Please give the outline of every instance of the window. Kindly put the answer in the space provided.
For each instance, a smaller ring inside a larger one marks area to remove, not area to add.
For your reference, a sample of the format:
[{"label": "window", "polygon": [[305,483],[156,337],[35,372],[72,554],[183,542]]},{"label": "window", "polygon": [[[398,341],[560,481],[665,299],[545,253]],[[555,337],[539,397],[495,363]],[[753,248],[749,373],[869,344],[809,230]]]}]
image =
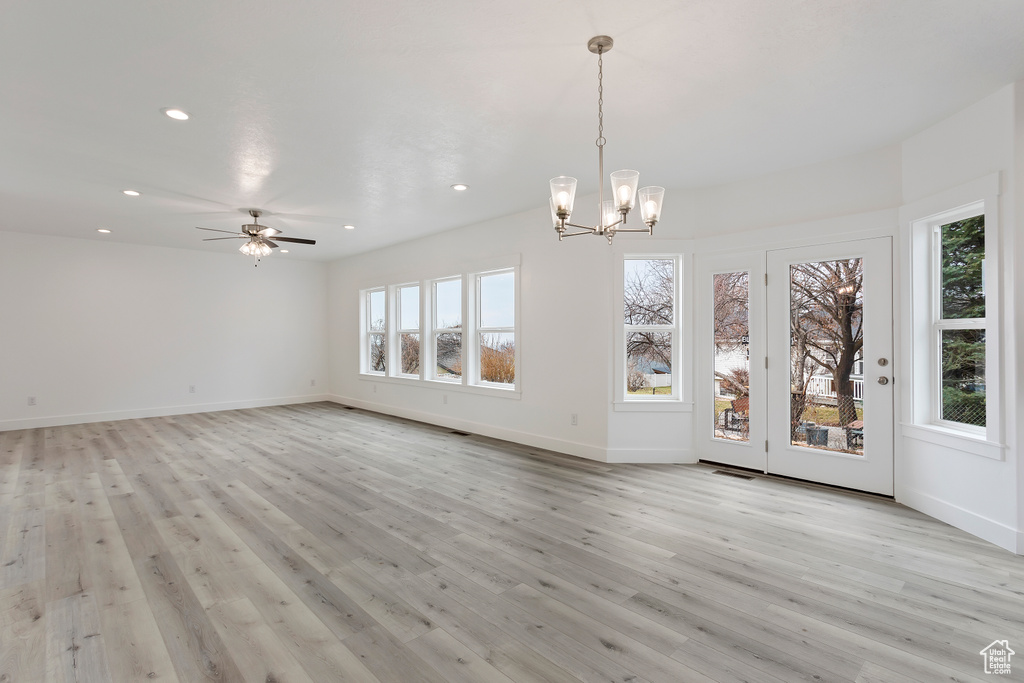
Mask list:
[{"label": "window", "polygon": [[367,372],[378,374],[384,374],[386,367],[386,291],[382,288],[366,292],[366,322],[365,326],[367,337]]},{"label": "window", "polygon": [[459,381],[462,377],[462,278],[437,280],[433,284],[433,311],[432,332],[433,368],[431,378],[448,381]]},{"label": "window", "polygon": [[981,213],[944,223],[933,228],[933,316],[931,346],[936,351],[933,371],[936,377],[933,414],[937,421],[984,428],[987,423],[986,376],[985,218]]},{"label": "window", "polygon": [[377,381],[442,383],[468,391],[487,394],[497,392],[517,398],[518,350],[516,345],[518,333],[518,258],[513,266],[508,258],[488,264],[495,268],[446,277],[362,290],[363,316],[361,326],[362,374]]},{"label": "window", "polygon": [[904,245],[909,285],[902,287],[904,305],[910,314],[903,322],[903,433],[908,437],[994,459],[1005,459],[1004,426],[1001,401],[1002,385],[1000,318],[996,314],[1001,308],[1001,265],[999,205],[1000,175],[991,174],[901,208],[901,220],[907,227]]},{"label": "window", "polygon": [[416,284],[397,287],[398,321],[398,350],[399,354],[398,365],[400,375],[405,376],[419,377],[420,373],[421,342],[420,323],[420,286]]},{"label": "window", "polygon": [[515,289],[515,271],[507,271],[483,274],[477,276],[478,316],[477,330],[478,338],[478,377],[480,382],[508,385],[514,385],[516,378]]},{"label": "window", "polygon": [[635,258],[627,257],[624,261],[623,281],[625,372],[625,393],[627,399],[647,400],[679,397],[678,381],[673,376],[674,359],[677,354],[676,324],[678,319],[676,290],[678,279],[679,259],[672,257]]}]

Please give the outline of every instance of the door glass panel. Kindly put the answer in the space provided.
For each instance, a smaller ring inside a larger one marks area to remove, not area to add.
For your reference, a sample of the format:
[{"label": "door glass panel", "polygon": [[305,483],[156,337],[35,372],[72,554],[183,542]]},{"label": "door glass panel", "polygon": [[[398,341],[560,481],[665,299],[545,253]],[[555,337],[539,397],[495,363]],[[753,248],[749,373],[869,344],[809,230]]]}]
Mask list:
[{"label": "door glass panel", "polygon": [[828,261],[800,263],[790,267],[790,359],[791,394],[790,426],[791,444],[818,449],[864,455],[863,357],[863,264],[861,258]]},{"label": "door glass panel", "polygon": [[750,362],[749,357],[749,272],[718,273],[713,276],[714,344],[714,438],[742,441],[749,441],[750,398],[749,393]]}]

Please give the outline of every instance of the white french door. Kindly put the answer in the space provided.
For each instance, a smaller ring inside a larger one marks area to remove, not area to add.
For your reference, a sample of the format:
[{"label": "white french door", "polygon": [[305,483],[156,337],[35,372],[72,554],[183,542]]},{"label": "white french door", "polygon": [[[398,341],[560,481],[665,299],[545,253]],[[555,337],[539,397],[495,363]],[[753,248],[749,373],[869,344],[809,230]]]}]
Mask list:
[{"label": "white french door", "polygon": [[697,394],[705,400],[698,400],[699,450],[702,459],[763,472],[767,470],[765,444],[767,424],[766,377],[763,360],[766,353],[765,338],[765,251],[704,257],[699,260],[700,297],[699,322],[700,337],[698,346],[703,362],[698,364],[697,378],[700,388]]},{"label": "white french door", "polygon": [[800,479],[888,495],[893,492],[892,302],[891,239],[876,238],[705,259],[701,272],[701,346],[699,418],[705,430],[697,445],[702,459]]}]

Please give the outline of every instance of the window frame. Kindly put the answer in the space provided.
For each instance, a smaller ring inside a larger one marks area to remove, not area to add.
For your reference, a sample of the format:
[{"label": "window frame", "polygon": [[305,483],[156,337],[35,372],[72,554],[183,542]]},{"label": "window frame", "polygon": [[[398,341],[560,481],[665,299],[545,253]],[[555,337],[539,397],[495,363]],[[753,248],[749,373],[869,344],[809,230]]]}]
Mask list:
[{"label": "window frame", "polygon": [[[394,310],[393,338],[390,345],[393,354],[390,359],[391,369],[388,376],[419,380],[423,378],[423,322],[422,315],[423,287],[421,282],[408,282],[388,287],[393,292]],[[406,334],[417,334],[419,341],[419,371],[415,373],[406,373],[402,371],[402,336]],[[417,287],[417,318],[419,325],[415,328],[402,328],[402,302],[401,295],[402,289]]]},{"label": "window frame", "polygon": [[[431,381],[442,382],[448,385],[464,385],[466,363],[465,322],[465,284],[463,275],[454,275],[428,280],[430,299],[430,342],[427,360],[430,364],[430,372],[424,376]],[[459,281],[461,318],[459,327],[439,327],[437,320],[437,285],[443,283]],[[437,360],[436,356],[437,338],[440,334],[453,334],[458,333],[462,339],[460,353],[462,372],[458,377],[437,375]]]},{"label": "window frame", "polygon": [[[362,373],[377,377],[387,377],[387,369],[389,364],[388,353],[389,346],[388,333],[389,308],[387,295],[388,289],[385,285],[365,289],[361,291],[363,331],[361,338],[362,351],[360,360]],[[384,292],[384,324],[382,330],[374,330],[371,317],[373,310],[371,301],[373,294]],[[383,336],[385,366],[384,370],[376,370],[372,369],[373,348],[372,337],[377,335]]]},{"label": "window frame", "polygon": [[[902,330],[902,383],[897,385],[902,407],[902,432],[904,436],[967,453],[997,460],[1005,460],[1005,428],[1001,357],[1002,331],[1004,324],[1000,218],[1000,173],[994,173],[900,207],[904,272],[898,274],[905,316]],[[940,380],[940,350],[933,324],[936,318],[936,297],[941,295],[933,229],[951,222],[984,214],[986,253],[985,297],[986,301],[986,427],[936,419]]]},{"label": "window frame", "polygon": [[[518,266],[474,273],[474,306],[475,312],[473,330],[473,346],[470,352],[473,383],[478,386],[504,390],[515,390],[519,380],[520,373],[518,334],[519,285]],[[482,317],[482,303],[481,284],[483,278],[500,275],[511,272],[513,279],[513,327],[484,327]],[[512,334],[514,347],[515,380],[511,383],[484,381],[481,376],[482,372],[480,354],[482,343],[481,339],[484,334]],[[466,337],[463,335],[463,349],[466,354]]]},{"label": "window frame", "polygon": [[[931,372],[929,413],[931,422],[942,427],[984,437],[990,420],[988,393],[989,365],[989,304],[986,265],[982,267],[982,286],[985,299],[986,316],[982,318],[944,318],[942,311],[942,228],[947,224],[979,216],[984,219],[985,253],[984,265],[987,260],[989,249],[987,221],[982,200],[938,215],[928,222],[930,233],[930,259],[931,337],[929,341],[930,355],[929,363]],[[986,358],[985,362],[986,392],[986,427],[942,419],[942,333],[948,330],[984,330],[986,337]]]},{"label": "window frame", "polygon": [[[370,382],[400,385],[416,384],[442,390],[515,399],[521,399],[522,368],[520,342],[522,338],[521,326],[520,253],[501,257],[483,259],[470,269],[434,268],[404,273],[402,277],[386,277],[390,284],[380,285],[380,278],[360,289],[360,326],[359,333],[360,360],[359,379]],[[514,328],[499,328],[514,335],[516,343],[515,358],[515,384],[483,382],[479,379],[479,349],[474,353],[473,342],[478,339],[478,276],[494,274],[504,271],[512,272],[514,280]],[[401,287],[420,286],[420,374],[412,375],[399,373],[400,322],[397,299]],[[386,291],[385,358],[390,365],[384,373],[370,370],[370,334],[381,334],[369,329],[369,293],[382,290]],[[462,375],[456,379],[436,375],[436,336],[447,331],[462,335]],[[436,283],[457,280],[461,297],[461,328],[436,328]]]},{"label": "window frame", "polygon": [[[667,410],[679,410],[692,407],[683,403],[685,386],[683,382],[683,347],[688,344],[684,335],[683,320],[685,316],[683,294],[684,254],[677,252],[656,252],[630,253],[626,252],[618,259],[617,286],[618,293],[616,315],[617,339],[616,366],[616,393],[615,410]],[[673,264],[673,299],[672,324],[650,325],[635,325],[626,323],[624,318],[625,304],[625,263],[632,260],[671,260]],[[672,389],[669,394],[629,394],[627,385],[628,359],[627,341],[630,334],[637,331],[666,332],[671,333]]]}]

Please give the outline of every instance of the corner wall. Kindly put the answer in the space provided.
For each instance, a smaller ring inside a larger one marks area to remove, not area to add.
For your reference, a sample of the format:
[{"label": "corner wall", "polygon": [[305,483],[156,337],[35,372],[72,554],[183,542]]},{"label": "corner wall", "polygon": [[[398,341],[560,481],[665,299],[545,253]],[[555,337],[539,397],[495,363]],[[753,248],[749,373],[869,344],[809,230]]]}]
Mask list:
[{"label": "corner wall", "polygon": [[[0,291],[4,292],[0,338],[0,430],[15,429],[300,402],[325,398],[327,387],[326,264],[266,258],[258,268],[238,254],[224,255],[165,248],[4,232],[0,261]],[[36,405],[28,406],[28,396],[35,397]]]},{"label": "corner wall", "polygon": [[[331,388],[337,402],[598,460],[606,460],[607,420],[610,339],[608,333],[611,256],[605,241],[585,236],[558,244],[547,207],[454,230],[333,262],[329,276]],[[477,270],[495,259],[518,258],[520,265],[520,337],[521,367],[517,369],[518,397],[475,393],[441,382],[363,376],[360,372],[359,290],[368,288],[439,278]],[[578,426],[570,425],[570,414],[578,414]],[[590,200],[577,198],[578,206]]]},{"label": "corner wall", "polygon": [[[1022,153],[1015,127],[1020,126],[1019,87],[1012,84],[908,139],[902,144],[904,205],[900,227],[903,245],[910,244],[910,221],[927,217],[915,213],[953,209],[956,205],[923,209],[936,203],[936,193],[956,195],[962,188],[997,173],[1000,180],[998,243],[987,240],[986,252],[999,255],[1000,269],[989,268],[986,278],[999,286],[1003,304],[989,315],[990,320],[998,317],[1003,333],[998,337],[1003,371],[999,392],[990,395],[1002,407],[997,434],[988,436],[997,457],[980,456],[969,439],[950,439],[913,427],[909,400],[903,400],[902,436],[898,430],[895,480],[897,500],[1012,551],[1024,552],[1024,543],[1020,542],[1024,519],[1019,517],[1024,484],[1019,475],[1021,432],[1020,322],[1022,314],[1020,296],[1015,296],[1024,264],[1018,235],[1022,227],[1015,211],[1021,192],[1016,171]],[[912,331],[911,311],[905,309],[900,328],[904,349],[910,348]],[[913,380],[904,360],[903,384]],[[909,295],[904,292],[904,309],[908,307]],[[969,196],[963,202],[984,198]]]}]

